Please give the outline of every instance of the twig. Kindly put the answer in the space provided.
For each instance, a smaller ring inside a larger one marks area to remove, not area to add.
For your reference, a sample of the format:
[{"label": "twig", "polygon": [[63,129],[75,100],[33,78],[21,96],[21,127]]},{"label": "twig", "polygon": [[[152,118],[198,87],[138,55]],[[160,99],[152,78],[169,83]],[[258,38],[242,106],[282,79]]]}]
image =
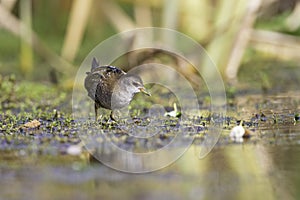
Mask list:
[{"label": "twig", "polygon": [[135,24],[125,12],[115,3],[112,2],[114,1],[102,1],[101,8],[102,11],[105,15],[111,22],[118,31],[122,31],[135,28],[136,26]]},{"label": "twig", "polygon": [[[2,0],[1,2],[0,0],[0,4],[3,5],[4,9],[5,8],[9,11],[11,11],[15,5],[16,4],[16,0]],[[0,21],[0,28],[2,28],[2,25]]]},{"label": "twig", "polygon": [[247,12],[244,17],[242,25],[239,32],[237,33],[237,37],[234,45],[232,49],[231,53],[225,72],[226,77],[229,79],[235,79],[237,75],[238,69],[240,65],[244,52],[247,46],[252,29],[254,23],[256,19],[257,13],[261,5],[261,0],[253,0],[248,2]]},{"label": "twig", "polygon": [[256,49],[273,55],[280,59],[289,60],[293,59],[294,60],[300,61],[300,38],[298,37],[285,34],[276,32],[261,30],[254,30],[251,35],[250,41],[250,45]]},{"label": "twig", "polygon": [[151,8],[148,6],[141,4],[135,4],[134,6],[134,10],[135,20],[138,27],[152,27],[153,25],[152,19],[152,15]]},{"label": "twig", "polygon": [[[23,39],[30,45],[32,46],[37,53],[41,55],[44,59],[48,61],[52,67],[61,72],[65,74],[67,73],[69,74],[73,72],[74,72],[74,67],[68,62],[63,59],[54,52],[47,47],[40,39],[36,33],[32,30],[31,29],[27,30],[25,29],[28,29],[20,20],[13,15],[1,4],[0,5],[0,22],[3,26],[6,29],[16,36]],[[23,31],[25,31],[31,35],[32,35],[32,41],[31,41],[26,38],[22,38],[21,31],[21,26]]]},{"label": "twig", "polygon": [[64,44],[62,50],[62,57],[69,61],[73,61],[80,46],[81,41],[84,34],[85,29],[93,0],[77,0],[73,2],[70,16],[70,20],[67,26],[67,32],[65,38]]}]

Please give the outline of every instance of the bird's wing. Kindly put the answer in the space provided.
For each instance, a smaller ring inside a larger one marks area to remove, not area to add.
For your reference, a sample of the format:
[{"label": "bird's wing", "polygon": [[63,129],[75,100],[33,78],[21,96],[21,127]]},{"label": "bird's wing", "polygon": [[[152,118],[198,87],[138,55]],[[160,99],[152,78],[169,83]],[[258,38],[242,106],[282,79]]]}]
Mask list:
[{"label": "bird's wing", "polygon": [[84,85],[88,93],[88,97],[89,96],[94,100],[95,100],[95,96],[96,90],[98,84],[101,80],[102,75],[98,73],[94,73],[88,72],[84,82]]},{"label": "bird's wing", "polygon": [[95,96],[98,86],[98,90],[102,90],[100,89],[104,87],[110,90],[111,91],[112,90],[116,81],[122,76],[126,73],[120,69],[112,66],[100,66],[95,69],[91,72],[87,73],[87,77],[85,78],[85,82],[84,84],[89,96],[94,100],[95,100]]}]

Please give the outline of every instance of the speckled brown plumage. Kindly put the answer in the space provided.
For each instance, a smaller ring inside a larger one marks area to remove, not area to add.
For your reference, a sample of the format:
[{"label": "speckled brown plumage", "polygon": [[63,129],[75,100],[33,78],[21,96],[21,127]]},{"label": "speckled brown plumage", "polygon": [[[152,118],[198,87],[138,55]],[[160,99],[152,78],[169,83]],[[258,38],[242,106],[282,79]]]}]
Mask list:
[{"label": "speckled brown plumage", "polygon": [[112,110],[110,117],[113,121],[113,110],[120,109],[128,105],[136,93],[141,92],[150,95],[145,89],[142,81],[140,77],[136,75],[131,75],[127,74],[119,68],[112,66],[100,66],[97,60],[94,57],[92,63],[91,71],[87,73],[84,84],[89,96],[94,102],[95,112],[95,116],[97,120],[98,115],[97,110],[101,107]]}]

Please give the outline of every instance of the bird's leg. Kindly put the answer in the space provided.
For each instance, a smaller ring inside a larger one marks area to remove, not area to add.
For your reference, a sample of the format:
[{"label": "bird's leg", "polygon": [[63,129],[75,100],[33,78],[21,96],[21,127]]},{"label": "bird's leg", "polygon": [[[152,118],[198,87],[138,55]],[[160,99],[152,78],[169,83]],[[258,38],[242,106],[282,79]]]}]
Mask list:
[{"label": "bird's leg", "polygon": [[98,115],[98,109],[99,107],[97,103],[95,101],[94,105],[95,115],[95,121],[97,121]]},{"label": "bird's leg", "polygon": [[116,121],[113,116],[113,109],[110,114],[110,118],[112,121]]}]

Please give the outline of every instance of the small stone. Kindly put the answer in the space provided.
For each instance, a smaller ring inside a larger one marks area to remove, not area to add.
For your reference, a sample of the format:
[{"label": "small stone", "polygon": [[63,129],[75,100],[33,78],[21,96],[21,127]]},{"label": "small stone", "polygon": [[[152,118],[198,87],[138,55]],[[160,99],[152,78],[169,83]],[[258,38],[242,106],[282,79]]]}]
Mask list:
[{"label": "small stone", "polygon": [[231,130],[229,137],[235,141],[240,141],[238,142],[242,141],[243,135],[245,134],[245,130],[243,126],[240,125],[236,126]]}]

